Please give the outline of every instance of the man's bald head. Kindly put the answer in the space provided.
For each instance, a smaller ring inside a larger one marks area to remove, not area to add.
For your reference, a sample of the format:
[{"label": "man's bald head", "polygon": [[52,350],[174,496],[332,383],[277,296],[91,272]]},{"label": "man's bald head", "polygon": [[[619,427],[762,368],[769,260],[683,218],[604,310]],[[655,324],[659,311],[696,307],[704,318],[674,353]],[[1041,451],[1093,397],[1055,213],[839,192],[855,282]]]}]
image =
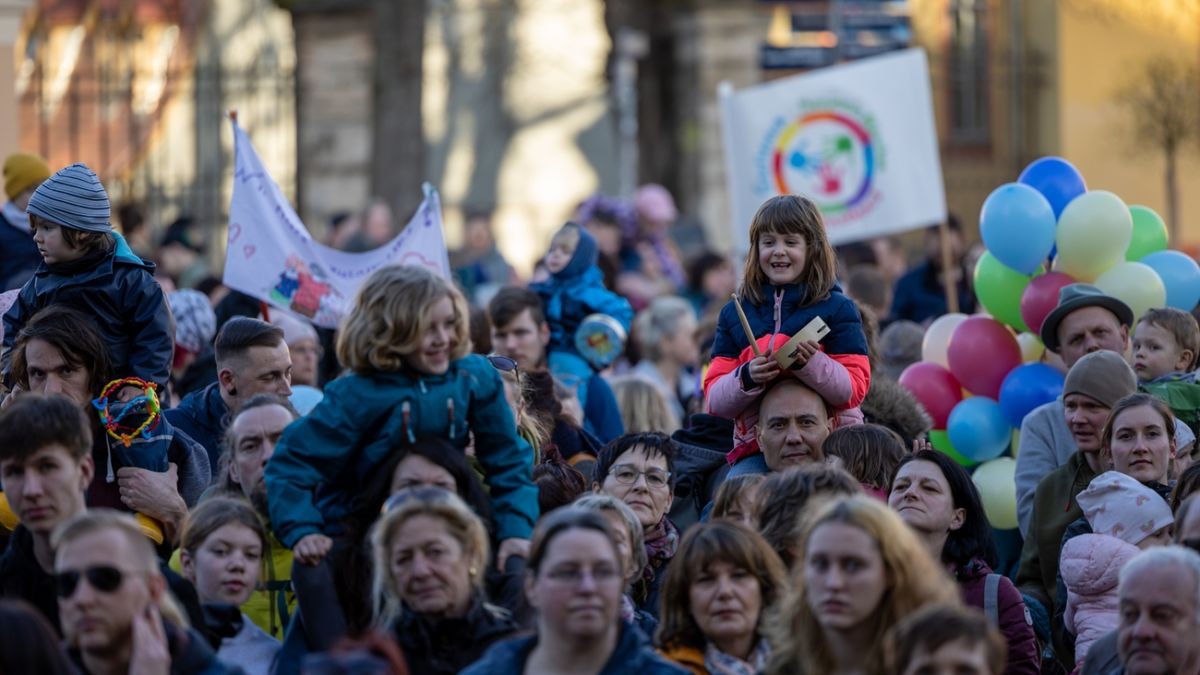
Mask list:
[{"label": "man's bald head", "polygon": [[821,396],[804,384],[794,378],[786,376],[768,390],[762,397],[759,408],[758,429],[758,439],[766,464],[771,471],[779,471],[792,466],[825,461],[821,445],[832,430],[833,419],[827,404]]}]

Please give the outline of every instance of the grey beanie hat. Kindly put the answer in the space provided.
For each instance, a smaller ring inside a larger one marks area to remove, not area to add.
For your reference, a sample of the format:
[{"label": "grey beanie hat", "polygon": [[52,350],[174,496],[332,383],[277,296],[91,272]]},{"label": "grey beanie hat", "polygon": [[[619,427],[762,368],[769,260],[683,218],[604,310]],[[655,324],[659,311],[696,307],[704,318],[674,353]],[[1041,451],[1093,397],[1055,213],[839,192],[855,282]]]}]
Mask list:
[{"label": "grey beanie hat", "polygon": [[1090,353],[1079,359],[1067,374],[1062,392],[1063,397],[1073,393],[1080,393],[1088,396],[1111,408],[1121,399],[1137,391],[1136,375],[1120,353],[1104,350]]},{"label": "grey beanie hat", "polygon": [[26,212],[56,224],[76,230],[105,233],[113,231],[110,220],[111,210],[108,196],[97,175],[84,164],[76,163],[62,169],[41,184],[31,197]]}]

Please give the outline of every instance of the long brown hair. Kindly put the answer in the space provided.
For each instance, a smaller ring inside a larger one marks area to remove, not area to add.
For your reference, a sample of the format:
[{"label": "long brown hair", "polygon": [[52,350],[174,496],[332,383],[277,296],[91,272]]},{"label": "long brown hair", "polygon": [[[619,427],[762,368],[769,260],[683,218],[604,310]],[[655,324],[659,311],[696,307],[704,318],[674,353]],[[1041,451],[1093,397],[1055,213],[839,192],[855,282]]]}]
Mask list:
[{"label": "long brown hair", "polygon": [[806,249],[806,262],[797,281],[802,285],[804,293],[803,302],[809,304],[824,298],[831,292],[836,280],[836,258],[825,232],[824,222],[817,206],[810,199],[795,195],[781,195],[769,199],[760,206],[753,219],[749,230],[750,250],[746,258],[740,296],[756,305],[764,301],[763,287],[768,281],[759,261],[759,240],[765,234],[798,234],[804,238]]},{"label": "long brown hair", "polygon": [[[866,671],[869,675],[883,675],[885,635],[899,622],[922,607],[938,603],[957,605],[961,603],[957,586],[939,566],[905,523],[885,505],[869,497],[857,496],[826,503],[809,522],[802,540],[802,546],[806,549],[813,533],[820,526],[832,523],[843,524],[860,529],[873,540],[883,561],[888,587],[875,610],[867,620],[872,624],[873,636],[863,647],[867,650]],[[803,554],[793,568],[791,593],[779,604],[773,621],[768,622],[769,634],[774,651],[765,671],[771,675],[782,673],[827,673],[835,671],[837,665],[823,628],[809,605]]]},{"label": "long brown hair", "polygon": [[1150,407],[1162,417],[1165,432],[1168,438],[1171,448],[1175,449],[1176,441],[1175,415],[1165,402],[1149,394],[1143,393],[1135,393],[1126,396],[1119,400],[1112,408],[1107,418],[1101,434],[1101,459],[1111,464],[1111,445],[1115,428],[1115,421],[1119,415],[1130,409],[1145,406]]}]

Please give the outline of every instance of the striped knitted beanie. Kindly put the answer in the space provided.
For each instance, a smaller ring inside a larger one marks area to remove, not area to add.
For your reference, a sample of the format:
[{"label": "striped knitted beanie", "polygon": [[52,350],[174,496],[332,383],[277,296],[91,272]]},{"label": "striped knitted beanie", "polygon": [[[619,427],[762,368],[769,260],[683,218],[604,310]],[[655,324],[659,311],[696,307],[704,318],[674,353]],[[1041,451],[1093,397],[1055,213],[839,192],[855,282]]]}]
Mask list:
[{"label": "striped knitted beanie", "polygon": [[111,231],[109,198],[97,175],[84,164],[76,163],[60,170],[39,186],[30,199],[27,212],[62,226],[82,231],[106,233]]}]

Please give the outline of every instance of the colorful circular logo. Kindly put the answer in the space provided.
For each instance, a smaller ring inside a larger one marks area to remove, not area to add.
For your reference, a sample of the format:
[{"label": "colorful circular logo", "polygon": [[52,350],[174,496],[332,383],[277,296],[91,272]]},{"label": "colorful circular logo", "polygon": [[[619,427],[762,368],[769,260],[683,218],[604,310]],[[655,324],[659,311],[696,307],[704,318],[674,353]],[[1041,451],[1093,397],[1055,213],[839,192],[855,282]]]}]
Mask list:
[{"label": "colorful circular logo", "polygon": [[875,153],[870,135],[864,125],[843,111],[821,110],[807,113],[783,128],[775,143],[772,159],[772,169],[776,188],[779,194],[797,194],[810,197],[828,217],[854,208],[870,196],[875,168]]}]

